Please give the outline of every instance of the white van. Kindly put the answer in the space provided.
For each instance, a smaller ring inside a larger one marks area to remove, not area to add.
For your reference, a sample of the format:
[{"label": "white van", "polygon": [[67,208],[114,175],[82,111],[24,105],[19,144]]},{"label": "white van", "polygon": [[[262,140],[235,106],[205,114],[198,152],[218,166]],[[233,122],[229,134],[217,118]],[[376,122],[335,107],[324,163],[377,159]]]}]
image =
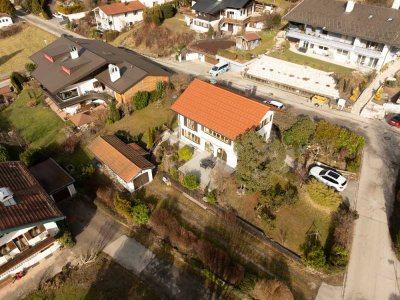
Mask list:
[{"label": "white van", "polygon": [[226,72],[229,70],[229,63],[222,63],[222,62],[213,66],[209,72],[209,75],[217,77],[217,76]]}]

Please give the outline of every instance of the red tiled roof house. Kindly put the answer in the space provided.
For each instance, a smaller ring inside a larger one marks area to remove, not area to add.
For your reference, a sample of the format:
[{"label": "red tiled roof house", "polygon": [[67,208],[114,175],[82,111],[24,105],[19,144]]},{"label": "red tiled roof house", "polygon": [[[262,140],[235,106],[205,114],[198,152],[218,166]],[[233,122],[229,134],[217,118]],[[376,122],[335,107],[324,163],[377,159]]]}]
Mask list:
[{"label": "red tiled roof house", "polygon": [[60,244],[53,238],[59,231],[56,221],[64,219],[64,217],[48,194],[23,163],[18,161],[11,162],[0,162],[0,278],[0,285],[9,280],[16,274],[36,264],[58,249]]},{"label": "red tiled roof house", "polygon": [[141,2],[137,1],[126,1],[100,6],[94,9],[95,17],[97,25],[97,29],[101,31],[113,30],[116,31],[121,32],[125,27],[129,27],[143,20],[143,11],[145,7]]},{"label": "red tiled roof house", "polygon": [[110,177],[118,182],[129,191],[132,192],[140,188],[153,180],[152,169],[154,169],[154,165],[144,157],[147,153],[137,145],[130,144],[126,144],[116,136],[110,135],[108,136],[100,136],[89,145],[89,149],[103,166]]},{"label": "red tiled roof house", "polygon": [[235,168],[237,164],[237,156],[234,150],[234,144],[236,138],[250,129],[255,128],[259,134],[268,139],[270,135],[273,118],[273,112],[266,105],[202,81],[195,79],[171,107],[174,111],[178,113],[179,133],[180,139],[184,142],[194,146],[199,149],[210,152],[213,156],[217,157],[225,161],[229,167]]}]

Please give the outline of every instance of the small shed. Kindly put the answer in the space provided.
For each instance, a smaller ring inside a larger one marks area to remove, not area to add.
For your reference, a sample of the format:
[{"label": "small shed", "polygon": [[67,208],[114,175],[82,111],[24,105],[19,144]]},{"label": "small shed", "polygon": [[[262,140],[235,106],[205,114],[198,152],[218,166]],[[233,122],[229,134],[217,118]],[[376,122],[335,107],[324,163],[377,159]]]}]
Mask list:
[{"label": "small shed", "polygon": [[261,43],[261,39],[259,35],[258,34],[254,32],[249,32],[251,33],[246,33],[242,36],[238,36],[236,39],[236,48],[242,50],[251,50],[257,47]]},{"label": "small shed", "polygon": [[51,158],[44,161],[33,166],[29,169],[33,176],[37,179],[44,189],[50,196],[54,201],[58,202],[71,197],[75,195],[76,191],[74,185],[75,179],[68,173],[58,164]]},{"label": "small shed", "polygon": [[0,28],[1,28],[13,25],[13,21],[11,17],[12,16],[8,16],[10,15],[4,13],[0,13]]}]

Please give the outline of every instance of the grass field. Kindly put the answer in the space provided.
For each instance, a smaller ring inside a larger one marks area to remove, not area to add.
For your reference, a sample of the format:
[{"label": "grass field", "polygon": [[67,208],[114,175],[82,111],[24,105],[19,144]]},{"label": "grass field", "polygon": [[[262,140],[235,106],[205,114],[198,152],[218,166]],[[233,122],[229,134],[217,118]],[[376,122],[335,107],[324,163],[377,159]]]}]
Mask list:
[{"label": "grass field", "polygon": [[170,108],[170,103],[164,100],[164,104],[160,107],[157,107],[156,103],[152,103],[144,109],[136,111],[129,116],[127,116],[115,123],[110,125],[106,125],[105,132],[111,134],[116,132],[119,130],[123,130],[129,132],[133,136],[145,133],[149,128],[153,128],[161,126],[163,124],[169,124],[173,121],[175,114]]},{"label": "grass field", "polygon": [[27,88],[22,91],[15,102],[0,113],[0,128],[5,129],[12,128],[18,130],[23,139],[32,147],[44,147],[54,143],[61,143],[64,137],[61,131],[65,124],[50,108],[46,107],[41,103],[33,107],[29,107],[27,103],[34,101],[35,98],[39,98],[42,92],[38,89],[34,90]]},{"label": "grass field", "polygon": [[28,62],[30,62],[29,57],[34,53],[55,40],[57,37],[34,26],[26,24],[23,24],[23,30],[14,36],[3,39],[0,39],[0,78],[14,71],[24,70],[24,65]]}]

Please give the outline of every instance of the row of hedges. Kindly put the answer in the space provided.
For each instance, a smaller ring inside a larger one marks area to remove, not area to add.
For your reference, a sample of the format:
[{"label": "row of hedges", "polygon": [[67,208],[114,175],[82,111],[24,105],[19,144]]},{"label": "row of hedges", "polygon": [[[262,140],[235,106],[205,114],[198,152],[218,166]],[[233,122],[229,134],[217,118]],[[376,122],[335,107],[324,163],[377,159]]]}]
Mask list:
[{"label": "row of hedges", "polygon": [[61,13],[66,15],[73,14],[77,13],[82,12],[86,9],[85,8],[82,4],[78,3],[73,5],[67,6],[66,6],[59,4],[56,6],[56,10]]},{"label": "row of hedges", "polygon": [[168,3],[160,5],[157,5],[151,8],[147,8],[144,10],[143,17],[145,23],[152,23],[158,26],[162,24],[165,19],[171,18],[176,14],[177,10],[175,6],[171,4]]},{"label": "row of hedges", "polygon": [[158,81],[156,84],[156,88],[155,90],[151,92],[145,91],[138,91],[132,98],[132,105],[133,105],[135,109],[139,110],[144,108],[148,106],[148,104],[156,101],[160,99],[164,96],[166,88],[166,84],[162,81]]}]

